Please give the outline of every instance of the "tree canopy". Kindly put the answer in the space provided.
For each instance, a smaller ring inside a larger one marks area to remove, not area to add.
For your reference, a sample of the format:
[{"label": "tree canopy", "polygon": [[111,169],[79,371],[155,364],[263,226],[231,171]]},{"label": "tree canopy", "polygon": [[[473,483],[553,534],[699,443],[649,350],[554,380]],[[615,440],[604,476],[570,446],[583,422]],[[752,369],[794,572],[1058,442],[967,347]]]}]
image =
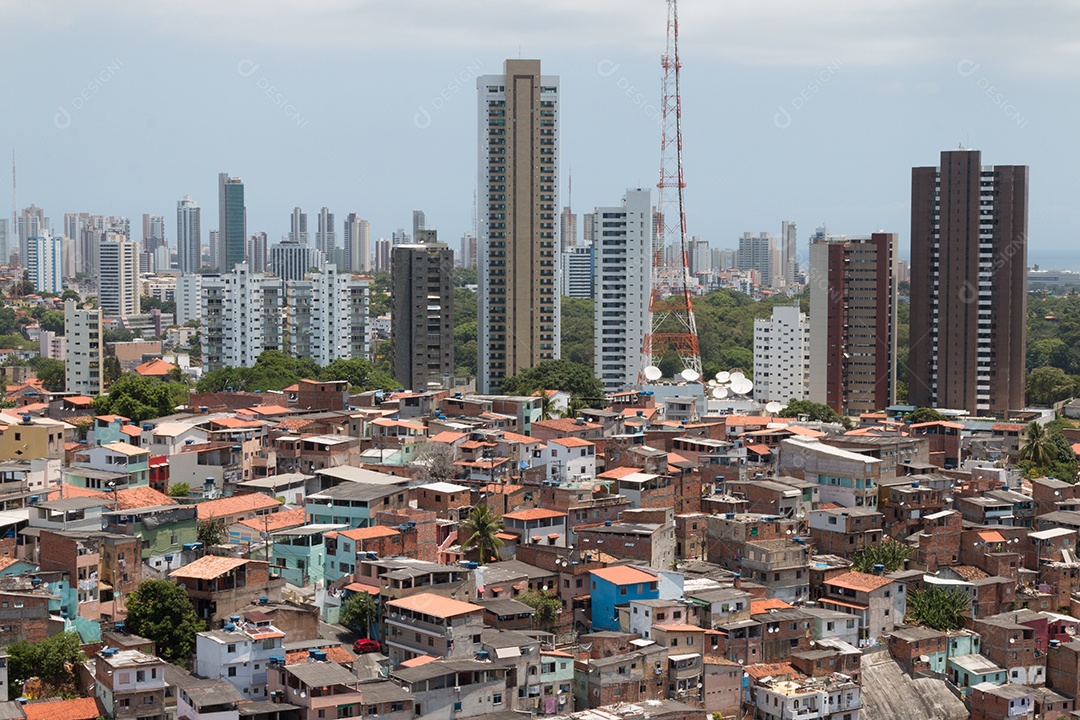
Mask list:
[{"label": "tree canopy", "polygon": [[261,353],[252,367],[226,367],[217,369],[205,374],[197,385],[197,392],[220,392],[230,388],[235,391],[275,391],[284,389],[302,379],[319,379],[320,367],[311,358],[294,358],[277,350],[268,350]]},{"label": "tree canopy", "polygon": [[36,375],[46,390],[53,391],[63,391],[66,385],[65,366],[65,361],[49,358],[40,358],[33,363]]},{"label": "tree canopy", "polygon": [[562,602],[557,595],[551,592],[539,590],[532,590],[516,598],[521,602],[531,607],[536,611],[534,619],[537,628],[549,632],[553,632],[563,608]]},{"label": "tree canopy", "polygon": [[1066,400],[1073,396],[1076,389],[1074,380],[1067,375],[1061,368],[1046,366],[1033,369],[1028,375],[1026,385],[1027,399],[1030,406],[1049,407],[1060,401]]},{"label": "tree canopy", "polygon": [[351,593],[342,605],[339,614],[339,622],[346,627],[357,630],[365,637],[369,636],[371,626],[377,619],[377,606],[371,595],[363,591]]},{"label": "tree canopy", "polygon": [[109,388],[108,393],[95,399],[93,406],[95,414],[117,414],[129,418],[136,423],[173,414],[177,405],[187,402],[189,391],[187,384],[176,382],[165,382],[140,376],[134,372],[119,377]]},{"label": "tree canopy", "polygon": [[461,524],[458,537],[461,539],[462,549],[467,553],[475,552],[482,564],[490,560],[497,557],[498,550],[503,544],[501,539],[496,536],[505,529],[502,517],[490,510],[487,505],[478,505],[473,507],[466,521]]},{"label": "tree canopy", "polygon": [[793,418],[804,416],[811,421],[816,422],[835,423],[843,425],[846,429],[851,429],[852,425],[851,421],[838,413],[832,408],[827,405],[806,400],[792,400],[778,413],[778,417]]},{"label": "tree canopy", "polygon": [[895,572],[903,567],[904,563],[913,553],[913,549],[907,545],[887,538],[876,545],[869,545],[860,550],[853,553],[851,557],[853,570],[865,573],[873,573],[876,565],[882,565],[884,574]]},{"label": "tree canopy", "polygon": [[906,421],[911,424],[918,424],[928,422],[934,422],[947,420],[947,417],[936,410],[928,407],[920,407],[906,416]]},{"label": "tree canopy", "polygon": [[516,375],[505,379],[502,385],[502,393],[523,396],[532,395],[541,390],[559,390],[567,392],[573,397],[591,399],[604,397],[604,388],[602,383],[595,375],[591,367],[565,360],[551,360],[542,362],[531,368],[522,371]]},{"label": "tree canopy", "polygon": [[154,641],[158,656],[170,662],[184,663],[194,649],[196,633],[204,630],[205,624],[197,616],[190,600],[182,588],[166,580],[149,579],[143,581],[126,600],[127,614],[124,625],[128,631]]},{"label": "tree canopy", "polygon": [[399,386],[394,378],[388,374],[378,369],[368,360],[362,358],[336,359],[319,372],[319,380],[346,380],[352,389],[360,392],[372,390],[391,390]]},{"label": "tree canopy", "polygon": [[941,631],[957,630],[962,628],[964,619],[970,612],[970,598],[963,589],[956,587],[945,588],[935,585],[928,585],[922,590],[913,590],[909,593],[907,601],[907,611],[908,619],[915,624]]},{"label": "tree canopy", "polygon": [[[78,690],[75,683],[76,667],[86,660],[78,633],[74,631],[67,631],[47,638],[34,644],[19,640],[8,647],[9,659],[9,680],[11,688],[20,688],[24,681],[32,677],[39,677],[45,684],[43,698],[55,695],[78,697]],[[29,699],[43,699],[40,697],[33,697]]]}]

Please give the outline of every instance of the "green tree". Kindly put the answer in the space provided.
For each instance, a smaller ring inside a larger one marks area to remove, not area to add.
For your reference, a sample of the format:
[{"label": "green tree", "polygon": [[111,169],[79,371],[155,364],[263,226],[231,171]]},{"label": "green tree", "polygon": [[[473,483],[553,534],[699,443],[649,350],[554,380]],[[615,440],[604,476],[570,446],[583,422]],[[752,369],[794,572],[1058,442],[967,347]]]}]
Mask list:
[{"label": "green tree", "polygon": [[906,421],[911,424],[916,424],[930,422],[942,421],[947,420],[947,416],[943,415],[933,408],[925,407],[920,407],[906,416]]},{"label": "green tree", "polygon": [[65,376],[65,361],[48,358],[42,358],[36,364],[35,373],[45,389],[50,391],[57,392],[64,390],[66,381]]},{"label": "green tree", "polygon": [[184,663],[194,649],[196,633],[205,629],[205,625],[196,615],[195,610],[185,591],[178,586],[165,580],[149,579],[143,581],[126,600],[127,614],[125,621],[125,629],[136,635],[155,641],[157,655],[170,662]]},{"label": "green tree", "polygon": [[135,334],[132,330],[124,328],[117,328],[115,329],[105,329],[102,334],[103,341],[107,344],[118,342],[127,342],[135,339]]},{"label": "green tree", "polygon": [[832,408],[827,405],[806,400],[791,400],[784,409],[779,412],[777,416],[788,418],[807,417],[811,422],[839,423],[849,430],[853,427],[851,421],[838,413]]},{"label": "green tree", "polygon": [[197,521],[197,539],[203,543],[204,549],[223,543],[227,536],[224,519],[220,517],[212,517],[204,521]]},{"label": "green tree", "polygon": [[538,628],[547,632],[553,632],[563,609],[562,602],[556,594],[546,591],[532,590],[516,598],[521,602],[535,609],[534,623]]},{"label": "green tree", "polygon": [[491,510],[485,505],[477,505],[471,510],[467,520],[460,525],[458,537],[461,542],[462,548],[466,553],[475,553],[481,563],[485,563],[498,557],[498,551],[504,542],[496,535],[505,529],[502,518]]},{"label": "green tree", "polygon": [[19,640],[8,647],[9,659],[9,681],[12,688],[20,688],[24,681],[32,677],[39,677],[49,686],[48,690],[57,695],[73,697],[79,696],[75,682],[76,668],[86,660],[78,633],[74,631],[68,631],[47,638],[34,644]]},{"label": "green tree", "polygon": [[63,336],[65,331],[64,328],[64,313],[61,311],[50,310],[45,312],[39,322],[42,330],[52,332],[59,336]]},{"label": "green tree", "polygon": [[107,387],[121,377],[123,372],[122,367],[118,358],[111,355],[103,358],[103,380]]},{"label": "green tree", "polygon": [[74,290],[70,289],[65,289],[59,298],[63,301],[69,300],[73,300],[77,303],[81,303],[81,298],[78,292]]},{"label": "green tree", "polygon": [[1066,400],[1073,396],[1074,390],[1074,382],[1061,368],[1045,366],[1034,369],[1028,375],[1026,386],[1028,403],[1033,406],[1049,407],[1060,401]]},{"label": "green tree", "polygon": [[460,268],[453,269],[453,283],[456,288],[463,288],[468,285],[476,285],[478,282],[478,271],[476,267]]},{"label": "green tree", "polygon": [[883,565],[885,574],[895,572],[903,567],[904,563],[913,553],[913,549],[907,545],[888,538],[876,545],[868,546],[852,554],[851,559],[853,563],[852,569],[864,573],[873,573],[876,565]]},{"label": "green tree", "polygon": [[346,627],[353,629],[362,634],[363,637],[369,637],[371,627],[377,619],[377,606],[373,597],[366,592],[361,591],[350,594],[341,607],[339,615],[339,622]]},{"label": "green tree", "polygon": [[940,631],[958,630],[962,628],[964,619],[970,612],[970,598],[964,590],[956,587],[945,588],[928,584],[924,590],[912,590],[907,597],[907,614],[910,622]]},{"label": "green tree", "polygon": [[169,497],[180,498],[188,497],[190,493],[190,487],[188,483],[182,482],[168,486],[167,493]]},{"label": "green tree", "polygon": [[376,369],[370,361],[362,358],[340,358],[333,361],[320,372],[320,380],[347,380],[351,389],[356,392],[360,392],[372,390],[391,390],[397,387],[396,381],[389,375]]},{"label": "green tree", "polygon": [[1030,422],[1026,428],[1018,456],[1019,460],[1028,462],[1037,467],[1047,466],[1053,462],[1055,455],[1054,449],[1051,443],[1050,435],[1042,425],[1036,422]]},{"label": "green tree", "polygon": [[594,366],[594,300],[585,298],[570,298],[564,297],[561,301],[561,338],[562,358],[589,367]]},{"label": "green tree", "polygon": [[533,395],[538,391],[548,389],[560,390],[570,393],[574,398],[599,399],[604,397],[604,388],[602,383],[594,374],[592,368],[566,360],[551,360],[541,362],[533,367],[524,370],[516,375],[505,379],[502,385],[502,393],[523,396]]},{"label": "green tree", "polygon": [[252,392],[259,391],[281,390],[303,379],[318,379],[321,371],[318,365],[309,358],[293,358],[279,351],[269,350],[263,352],[252,367],[225,367],[207,373],[198,383],[196,388],[197,392],[221,392],[227,390]]},{"label": "green tree", "polygon": [[118,414],[129,418],[136,423],[173,414],[177,405],[186,402],[190,390],[182,383],[164,382],[130,373],[122,376],[111,385],[107,394],[95,398],[93,407],[96,414]]}]

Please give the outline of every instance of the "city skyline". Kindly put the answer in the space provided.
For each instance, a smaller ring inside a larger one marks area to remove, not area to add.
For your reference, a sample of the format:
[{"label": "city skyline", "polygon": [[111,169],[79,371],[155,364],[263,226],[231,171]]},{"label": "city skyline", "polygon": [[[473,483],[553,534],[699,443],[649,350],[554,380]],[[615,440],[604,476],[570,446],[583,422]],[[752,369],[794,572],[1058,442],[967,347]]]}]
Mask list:
[{"label": "city skyline", "polygon": [[[153,13],[122,2],[88,10],[74,7],[46,20],[34,8],[5,7],[14,40],[0,52],[11,67],[28,48],[34,25],[48,22],[60,51],[31,83],[16,77],[12,90],[23,98],[22,111],[0,122],[19,163],[18,209],[34,204],[46,209],[55,230],[65,212],[170,217],[174,202],[188,193],[210,212],[216,174],[226,169],[245,180],[249,232],[266,231],[272,244],[287,233],[287,209],[328,207],[341,219],[353,211],[371,223],[373,239],[410,224],[412,210],[424,207],[427,223],[450,243],[472,229],[472,163],[475,157],[475,77],[498,71],[504,57],[537,57],[561,82],[565,112],[563,162],[576,176],[575,210],[602,206],[628,186],[653,186],[659,154],[658,110],[664,9],[662,2],[627,7],[552,5],[544,15],[522,5],[499,8],[474,29],[455,3],[384,8],[287,8],[269,17],[243,4],[221,8],[195,2],[186,13]],[[1068,210],[1080,194],[1077,150],[1054,139],[1068,137],[1055,88],[1076,71],[1066,44],[1078,10],[1059,4],[1038,18],[996,7],[973,17],[956,4],[842,12],[791,8],[786,17],[767,8],[726,9],[688,0],[682,4],[688,231],[718,248],[733,247],[743,231],[779,233],[783,219],[800,225],[800,255],[805,257],[808,236],[821,224],[840,234],[886,229],[900,233],[900,256],[908,257],[910,201],[907,185],[910,167],[931,164],[939,151],[962,144],[1032,169],[1030,262],[1045,267],[1080,267],[1068,244]],[[342,78],[382,52],[390,36],[432,40],[391,75],[361,71],[359,99],[328,107],[307,48],[329,20],[355,20],[384,32],[358,53],[335,30],[325,42],[326,57]],[[212,113],[154,77],[182,52],[192,79],[221,110]],[[258,27],[267,45],[217,48],[214,39],[241,37]],[[864,110],[876,103],[891,109],[868,124]],[[438,168],[410,171],[431,157],[440,157]],[[116,39],[89,47],[83,33]],[[376,97],[385,112],[363,112]],[[768,31],[771,44],[750,43]],[[0,198],[10,208],[10,186]],[[200,143],[179,142],[194,133]],[[128,102],[144,91],[146,102]]]}]

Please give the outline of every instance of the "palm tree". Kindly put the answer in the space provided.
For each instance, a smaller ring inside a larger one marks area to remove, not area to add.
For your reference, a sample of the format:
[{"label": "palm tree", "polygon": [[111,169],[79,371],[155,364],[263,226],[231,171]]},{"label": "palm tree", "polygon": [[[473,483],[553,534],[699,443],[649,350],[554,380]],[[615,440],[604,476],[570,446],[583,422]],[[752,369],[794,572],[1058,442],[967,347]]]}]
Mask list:
[{"label": "palm tree", "polygon": [[485,505],[477,505],[471,511],[466,521],[462,523],[459,529],[459,538],[465,538],[462,542],[462,549],[466,552],[476,551],[482,563],[497,557],[498,550],[503,544],[501,539],[496,536],[505,529],[501,516],[493,512]]},{"label": "palm tree", "polygon": [[1030,422],[1027,427],[1025,432],[1022,446],[1019,451],[1019,460],[1024,461],[1029,461],[1037,467],[1048,465],[1054,461],[1054,449],[1051,438],[1043,426],[1036,422]]}]

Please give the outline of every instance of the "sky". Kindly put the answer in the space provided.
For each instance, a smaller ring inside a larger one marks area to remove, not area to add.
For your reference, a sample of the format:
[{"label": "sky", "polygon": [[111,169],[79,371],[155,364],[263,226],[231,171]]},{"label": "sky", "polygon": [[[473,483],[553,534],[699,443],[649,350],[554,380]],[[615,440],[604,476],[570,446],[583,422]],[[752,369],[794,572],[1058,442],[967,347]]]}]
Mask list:
[{"label": "sky", "polygon": [[[351,211],[371,221],[373,239],[411,225],[412,209],[425,210],[428,225],[453,246],[471,228],[477,172],[477,75],[500,73],[505,58],[540,58],[544,73],[560,76],[560,207],[571,199],[576,213],[617,204],[628,187],[654,187],[659,177],[661,75],[667,10],[665,0],[310,0],[217,0],[56,2],[0,0],[0,75],[6,100],[0,113],[0,158],[18,160],[18,206],[42,206],[59,233],[64,212],[126,215],[138,230],[142,213],[164,214],[168,237],[175,235],[176,201],[188,193],[203,207],[203,235],[217,226],[217,176],[222,171],[244,179],[249,233],[265,231],[273,242],[288,232],[291,208],[303,207],[313,233],[319,207],[328,206],[340,224]],[[1063,0],[1004,1],[684,0],[679,3],[687,230],[718,247],[733,247],[744,231],[779,234],[782,220],[796,221],[802,254],[816,226],[838,233],[899,232],[902,256],[907,256],[911,167],[937,164],[940,151],[962,146],[982,150],[984,164],[1030,165],[1029,264],[1080,270],[1073,209],[1080,206],[1080,144],[1073,141],[1080,102],[1080,4]],[[10,213],[11,190],[0,182],[0,212]]]}]

